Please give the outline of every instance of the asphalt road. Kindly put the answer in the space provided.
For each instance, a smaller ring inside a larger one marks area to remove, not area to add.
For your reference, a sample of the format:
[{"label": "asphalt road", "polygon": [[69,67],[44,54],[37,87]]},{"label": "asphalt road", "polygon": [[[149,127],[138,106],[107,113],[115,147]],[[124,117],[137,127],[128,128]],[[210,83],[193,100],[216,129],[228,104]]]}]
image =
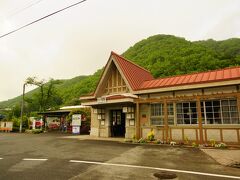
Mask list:
[{"label": "asphalt road", "polygon": [[55,180],[68,179],[124,179],[159,179],[154,177],[154,173],[169,173],[176,174],[176,179],[240,179],[240,173],[239,169],[227,167],[221,165],[198,149],[190,148],[167,147],[163,146],[125,144],[117,142],[68,139],[63,138],[64,134],[49,133],[43,134],[26,134],[0,133],[0,179],[18,179]]}]

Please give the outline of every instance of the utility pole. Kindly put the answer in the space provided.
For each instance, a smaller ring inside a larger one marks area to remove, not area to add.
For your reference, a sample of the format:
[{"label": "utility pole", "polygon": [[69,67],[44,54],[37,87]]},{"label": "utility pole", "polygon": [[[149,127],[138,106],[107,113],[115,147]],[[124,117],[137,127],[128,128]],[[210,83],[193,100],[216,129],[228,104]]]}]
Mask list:
[{"label": "utility pole", "polygon": [[20,125],[19,132],[22,133],[22,129],[23,115],[24,105],[24,101],[25,89],[26,83],[24,83],[23,86],[23,90],[22,99],[21,110],[21,114]]}]

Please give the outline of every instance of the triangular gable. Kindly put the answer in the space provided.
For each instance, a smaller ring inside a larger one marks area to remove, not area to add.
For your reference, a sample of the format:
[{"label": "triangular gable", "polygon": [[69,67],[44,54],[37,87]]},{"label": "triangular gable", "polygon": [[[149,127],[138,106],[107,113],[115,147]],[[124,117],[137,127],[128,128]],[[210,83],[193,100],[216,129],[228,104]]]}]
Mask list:
[{"label": "triangular gable", "polygon": [[107,82],[105,86],[104,95],[115,94],[120,94],[129,92],[129,89],[125,82],[125,81],[116,66],[114,62],[113,64],[112,62],[110,70],[108,77],[106,77],[107,81],[105,82]]},{"label": "triangular gable", "polygon": [[126,79],[130,86],[133,91],[138,90],[142,84],[142,83],[146,81],[152,80],[154,79],[150,72],[143,68],[126,59],[119,55],[113,52],[111,53],[115,61],[118,68],[122,73]]},{"label": "triangular gable", "polygon": [[98,84],[94,94],[95,97],[99,97],[103,95],[112,94],[120,92],[124,93],[125,92],[132,92],[131,86],[129,84],[121,71],[116,64],[115,60],[112,55],[112,52],[107,63],[104,69]]},{"label": "triangular gable", "polygon": [[[101,77],[94,94],[96,98],[106,93],[111,93],[113,94],[119,92],[128,92],[132,93],[133,91],[138,89],[144,81],[151,80],[153,79],[152,74],[151,76],[150,72],[135,64],[129,61],[117,54],[113,52],[112,51],[109,59],[105,67]],[[110,87],[109,86],[111,80],[110,78],[117,78],[111,73],[113,73],[117,76],[121,75],[121,78],[116,82],[114,83],[120,83],[116,86],[112,85],[112,87],[108,88],[108,92],[106,92],[106,87]],[[122,88],[118,90],[115,89],[118,88]],[[124,90],[126,86],[126,91],[124,91]],[[109,89],[114,88],[111,90]]]}]

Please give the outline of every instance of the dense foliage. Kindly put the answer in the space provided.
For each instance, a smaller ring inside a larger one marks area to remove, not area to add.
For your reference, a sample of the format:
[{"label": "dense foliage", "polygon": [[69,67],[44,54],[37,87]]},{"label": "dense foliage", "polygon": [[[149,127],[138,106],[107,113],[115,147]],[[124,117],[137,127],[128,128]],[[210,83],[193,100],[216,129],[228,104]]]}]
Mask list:
[{"label": "dense foliage", "polygon": [[[156,77],[162,77],[188,73],[204,71],[221,68],[238,65],[240,65],[240,38],[235,38],[222,41],[209,40],[205,41],[196,41],[194,42],[188,41],[183,38],[167,35],[155,35],[139,42],[125,52],[123,56],[142,66],[151,71],[152,74]],[[102,71],[102,69],[89,76],[79,76],[69,80],[58,80],[53,90],[53,95],[49,105],[48,103],[45,108],[49,107],[53,108],[65,105],[73,105],[80,104],[79,97],[84,94],[87,94],[94,91]],[[39,88],[36,89],[27,93],[26,96],[27,104],[29,112],[39,109],[37,94],[40,92]],[[21,96],[0,103],[0,108],[13,107],[13,114],[15,116],[20,114],[20,108]]]},{"label": "dense foliage", "polygon": [[240,39],[236,38],[222,41],[216,41],[212,40],[191,42],[186,40],[182,38],[177,37],[168,35],[156,35],[141,41],[137,43],[132,47],[129,48],[123,55],[127,58],[151,71],[154,77],[162,77],[188,73],[204,71],[222,68],[231,66],[240,65]]}]

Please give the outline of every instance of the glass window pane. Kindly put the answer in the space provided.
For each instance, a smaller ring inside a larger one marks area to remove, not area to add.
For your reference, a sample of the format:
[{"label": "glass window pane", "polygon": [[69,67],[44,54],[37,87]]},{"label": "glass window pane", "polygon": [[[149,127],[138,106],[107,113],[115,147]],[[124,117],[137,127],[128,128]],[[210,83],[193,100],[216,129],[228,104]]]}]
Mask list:
[{"label": "glass window pane", "polygon": [[196,109],[196,102],[191,102],[190,105],[190,107],[194,108],[195,107]]},{"label": "glass window pane", "polygon": [[214,120],[214,124],[222,124],[221,119],[219,118],[215,118]]},{"label": "glass window pane", "polygon": [[170,125],[174,125],[174,118],[168,118],[168,124]]},{"label": "glass window pane", "polygon": [[230,113],[232,118],[238,118],[239,114],[238,116],[238,112],[232,112]]},{"label": "glass window pane", "polygon": [[228,112],[229,110],[229,106],[222,106],[222,111],[224,112]]},{"label": "glass window pane", "polygon": [[190,118],[184,118],[184,124],[190,124]]},{"label": "glass window pane", "polygon": [[214,105],[212,106],[214,106],[217,107],[215,106],[219,107],[220,105],[220,101],[218,100],[214,100],[212,104]]},{"label": "glass window pane", "polygon": [[232,118],[232,124],[240,124],[239,119],[240,118]]},{"label": "glass window pane", "polygon": [[177,120],[177,124],[183,124],[183,119],[179,118]]},{"label": "glass window pane", "polygon": [[237,100],[230,100],[230,105],[233,106],[237,106]]},{"label": "glass window pane", "polygon": [[222,106],[228,106],[229,104],[228,100],[222,100],[221,102]]},{"label": "glass window pane", "polygon": [[212,107],[212,101],[205,101],[205,106],[208,107]]},{"label": "glass window pane", "polygon": [[237,112],[237,107],[235,106],[230,106],[230,111],[232,111]]},{"label": "glass window pane", "polygon": [[228,118],[224,117],[223,119],[223,123],[226,124],[231,124],[230,118]]},{"label": "glass window pane", "polygon": [[214,122],[212,118],[207,118],[207,124],[213,124]]},{"label": "glass window pane", "polygon": [[197,118],[192,118],[191,120],[191,124],[197,124],[198,122],[197,123]]}]

